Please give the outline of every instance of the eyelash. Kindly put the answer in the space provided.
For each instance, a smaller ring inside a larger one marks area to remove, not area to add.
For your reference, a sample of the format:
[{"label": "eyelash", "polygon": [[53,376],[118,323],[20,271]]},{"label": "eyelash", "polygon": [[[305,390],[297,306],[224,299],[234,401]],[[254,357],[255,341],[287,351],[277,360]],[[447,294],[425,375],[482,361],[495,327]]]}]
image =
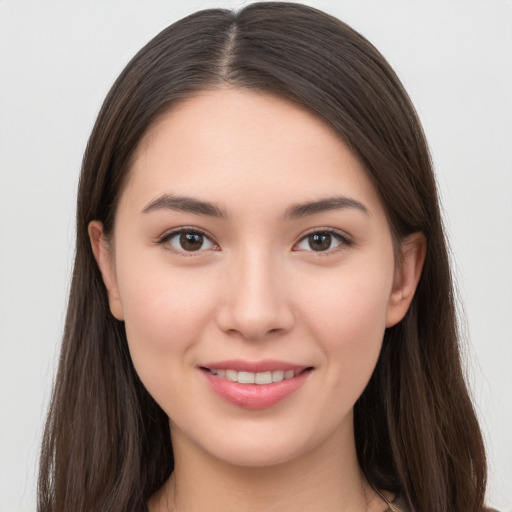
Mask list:
[{"label": "eyelash", "polygon": [[203,242],[208,241],[212,246],[211,248],[194,250],[188,251],[182,248],[182,249],[172,247],[168,247],[168,249],[181,256],[196,256],[206,250],[211,249],[218,250],[218,245],[211,236],[210,236],[202,230],[197,228],[180,227],[166,233],[157,240],[157,244],[162,245],[167,244],[170,246],[169,242],[174,238],[180,235],[188,234],[191,235],[199,235],[203,238]]},{"label": "eyelash", "polygon": [[[211,246],[206,249],[200,249],[187,251],[185,248],[174,248],[168,247],[168,249],[182,256],[195,256],[207,250],[219,250],[219,245],[206,233],[202,229],[194,228],[180,227],[166,233],[156,241],[160,245],[169,244],[171,240],[179,235],[189,234],[190,235],[199,235],[203,237],[202,242],[208,241]],[[346,235],[332,229],[322,229],[317,228],[302,236],[292,247],[292,251],[296,252],[301,249],[295,249],[300,244],[307,241],[309,237],[324,235],[331,237],[331,244],[333,239],[339,243],[333,248],[329,248],[325,250],[315,251],[309,243],[309,249],[304,252],[310,252],[318,256],[326,256],[350,246],[354,244]]]},{"label": "eyelash", "polygon": [[349,247],[353,245],[353,241],[346,235],[336,230],[325,228],[316,228],[302,236],[299,240],[293,247],[295,248],[300,244],[304,242],[309,238],[316,235],[327,235],[331,237],[331,243],[333,239],[338,242],[337,246],[333,248],[328,248],[327,250],[317,251],[311,248],[311,245],[309,244],[310,249],[305,252],[310,252],[317,256],[327,256]]}]

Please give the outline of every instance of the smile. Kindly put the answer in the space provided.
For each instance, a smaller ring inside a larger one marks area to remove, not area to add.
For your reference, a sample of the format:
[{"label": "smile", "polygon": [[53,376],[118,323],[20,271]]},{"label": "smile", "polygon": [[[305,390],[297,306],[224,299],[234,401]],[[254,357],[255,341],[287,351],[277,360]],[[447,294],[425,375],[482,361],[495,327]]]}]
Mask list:
[{"label": "smile", "polygon": [[199,367],[211,390],[224,401],[239,408],[254,409],[265,409],[271,407],[288,398],[301,388],[315,368],[274,361],[264,361],[257,363],[253,363],[242,361],[227,361],[222,363],[210,364]]},{"label": "smile", "polygon": [[234,369],[207,369],[210,373],[224,379],[242,384],[248,384],[265,385],[280,382],[284,380],[290,379],[296,376],[304,370],[279,370],[259,372],[242,371],[238,371]]}]

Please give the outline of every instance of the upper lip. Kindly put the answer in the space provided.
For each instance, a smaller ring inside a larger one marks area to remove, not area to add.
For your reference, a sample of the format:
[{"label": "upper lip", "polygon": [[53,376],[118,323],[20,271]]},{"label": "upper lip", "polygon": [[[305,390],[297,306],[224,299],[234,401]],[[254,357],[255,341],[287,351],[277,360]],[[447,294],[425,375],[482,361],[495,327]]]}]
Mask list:
[{"label": "upper lip", "polygon": [[249,361],[236,359],[234,360],[230,360],[220,361],[202,364],[199,366],[214,370],[229,369],[256,373],[269,371],[284,370],[296,370],[301,371],[311,366],[276,360]]}]

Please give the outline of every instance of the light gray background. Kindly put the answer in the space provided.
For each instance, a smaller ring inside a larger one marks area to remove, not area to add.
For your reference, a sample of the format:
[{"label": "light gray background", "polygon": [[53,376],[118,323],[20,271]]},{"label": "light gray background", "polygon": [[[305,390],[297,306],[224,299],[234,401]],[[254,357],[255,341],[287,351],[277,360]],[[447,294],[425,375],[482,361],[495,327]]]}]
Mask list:
[{"label": "light gray background", "polygon": [[[60,341],[73,252],[75,191],[82,153],[97,112],[110,85],[132,55],[155,34],[176,19],[197,9],[221,5],[235,8],[248,2],[172,1],[0,1],[0,512],[35,511],[35,481],[38,447]],[[490,467],[489,501],[503,512],[512,511],[512,291],[512,4],[509,0],[449,1],[390,0],[326,1],[307,2],[343,19],[371,40],[395,67],[417,107],[431,145],[454,256],[455,270],[465,311],[468,336],[467,359],[468,375],[486,438]]]}]

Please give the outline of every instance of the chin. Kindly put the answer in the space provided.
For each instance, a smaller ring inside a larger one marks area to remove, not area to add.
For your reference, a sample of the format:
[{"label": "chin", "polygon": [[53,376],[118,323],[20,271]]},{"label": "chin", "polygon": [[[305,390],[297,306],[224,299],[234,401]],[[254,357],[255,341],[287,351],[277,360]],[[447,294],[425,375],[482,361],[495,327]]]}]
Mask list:
[{"label": "chin", "polygon": [[216,456],[225,463],[235,466],[246,468],[266,468],[285,464],[299,458],[306,450],[290,446],[278,446],[266,444],[257,444],[250,446],[230,446],[228,450],[223,452],[217,451]]},{"label": "chin", "polygon": [[296,461],[313,452],[323,444],[324,436],[320,436],[319,432],[295,431],[290,427],[274,426],[274,428],[258,429],[254,427],[245,429],[242,436],[229,432],[222,432],[207,441],[202,445],[202,449],[218,460],[234,466],[249,468],[261,468],[282,465],[292,461]]}]

